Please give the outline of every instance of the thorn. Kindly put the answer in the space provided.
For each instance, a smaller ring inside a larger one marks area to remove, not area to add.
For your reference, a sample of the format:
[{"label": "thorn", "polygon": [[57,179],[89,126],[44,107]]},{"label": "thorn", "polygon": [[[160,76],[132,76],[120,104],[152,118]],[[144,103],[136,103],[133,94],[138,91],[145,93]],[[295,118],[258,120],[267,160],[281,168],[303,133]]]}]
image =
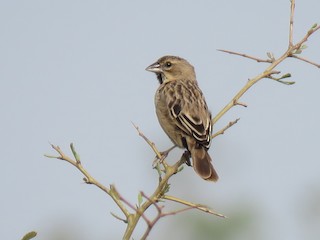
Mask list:
[{"label": "thorn", "polygon": [[110,213],[111,215],[117,219],[127,224],[129,222],[127,220],[122,218],[111,212]]},{"label": "thorn", "polygon": [[245,107],[249,106],[248,105],[244,103],[240,102],[235,99],[233,102],[233,105],[239,105]]}]

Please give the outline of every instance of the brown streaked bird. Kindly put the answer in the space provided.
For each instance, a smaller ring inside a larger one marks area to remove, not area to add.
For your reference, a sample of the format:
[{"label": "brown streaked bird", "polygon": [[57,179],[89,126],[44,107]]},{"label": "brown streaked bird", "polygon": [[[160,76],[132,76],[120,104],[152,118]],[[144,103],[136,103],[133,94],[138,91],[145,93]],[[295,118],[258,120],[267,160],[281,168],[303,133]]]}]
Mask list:
[{"label": "brown streaked bird", "polygon": [[171,140],[175,145],[181,148],[185,148],[191,157],[193,167],[197,174],[206,180],[213,181],[218,181],[218,176],[212,165],[208,150],[210,146],[212,129],[211,118],[211,114],[208,108],[202,92],[199,87],[196,78],[194,68],[189,62],[182,58],[175,56],[165,56],[145,69],[155,73],[159,81],[160,85],[155,94],[155,102],[156,112],[160,125]]}]

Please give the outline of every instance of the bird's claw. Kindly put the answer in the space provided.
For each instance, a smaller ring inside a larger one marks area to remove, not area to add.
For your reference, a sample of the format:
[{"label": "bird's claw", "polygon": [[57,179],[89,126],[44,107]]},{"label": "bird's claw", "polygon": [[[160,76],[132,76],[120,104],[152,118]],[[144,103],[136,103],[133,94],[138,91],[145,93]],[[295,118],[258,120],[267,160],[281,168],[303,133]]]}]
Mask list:
[{"label": "bird's claw", "polygon": [[155,155],[155,160],[153,162],[152,166],[154,166],[158,164],[162,164],[164,160],[168,155],[176,146],[174,146],[165,151],[161,152],[160,153],[160,159],[158,155],[156,157]]},{"label": "bird's claw", "polygon": [[188,166],[192,166],[191,163],[190,158],[191,156],[189,151],[185,151],[182,156],[185,160],[186,165]]}]

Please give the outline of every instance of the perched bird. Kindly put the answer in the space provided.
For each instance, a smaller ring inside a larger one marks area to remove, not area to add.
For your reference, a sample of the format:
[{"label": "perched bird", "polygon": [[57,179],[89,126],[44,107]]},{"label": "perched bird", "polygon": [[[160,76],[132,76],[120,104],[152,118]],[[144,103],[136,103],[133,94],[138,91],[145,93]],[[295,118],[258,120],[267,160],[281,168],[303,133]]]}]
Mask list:
[{"label": "perched bird", "polygon": [[211,120],[211,114],[208,109],[207,105],[202,92],[199,87],[196,78],[194,68],[189,62],[182,58],[175,56],[164,56],[157,61],[146,68],[146,70],[155,73],[160,84],[155,95],[155,104],[156,112],[160,125],[171,140],[176,146],[186,149],[189,156],[191,155],[193,167],[197,174],[206,180],[213,181],[218,181],[218,176],[211,163],[211,159],[207,151],[210,147],[212,127]]}]

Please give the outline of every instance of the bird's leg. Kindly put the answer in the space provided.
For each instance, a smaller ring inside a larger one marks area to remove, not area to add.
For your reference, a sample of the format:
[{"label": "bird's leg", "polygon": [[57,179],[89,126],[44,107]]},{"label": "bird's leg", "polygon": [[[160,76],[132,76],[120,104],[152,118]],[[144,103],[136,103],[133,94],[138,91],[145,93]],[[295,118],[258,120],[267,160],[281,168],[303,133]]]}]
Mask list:
[{"label": "bird's leg", "polygon": [[162,164],[164,160],[168,155],[170,152],[171,151],[177,146],[175,145],[171,147],[167,150],[162,152],[160,152],[161,157],[160,159],[157,155],[155,158],[154,163],[153,161],[153,166],[154,166],[158,163]]},{"label": "bird's leg", "polygon": [[183,154],[182,156],[185,160],[186,165],[191,166],[191,162],[190,159],[191,155],[189,151],[187,149]]},{"label": "bird's leg", "polygon": [[174,146],[173,146],[167,150],[162,152],[161,153],[162,157],[161,158],[160,160],[159,158],[160,162],[164,160],[168,155],[176,146],[175,144]]}]

